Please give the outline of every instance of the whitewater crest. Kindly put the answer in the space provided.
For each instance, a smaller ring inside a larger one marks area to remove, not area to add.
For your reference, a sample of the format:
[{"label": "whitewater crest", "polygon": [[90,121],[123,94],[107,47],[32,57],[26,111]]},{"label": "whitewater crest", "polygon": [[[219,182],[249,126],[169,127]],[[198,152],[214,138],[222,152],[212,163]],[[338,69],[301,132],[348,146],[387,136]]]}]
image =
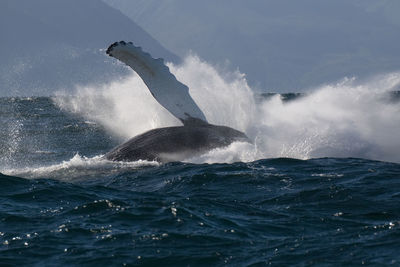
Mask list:
[{"label": "whitewater crest", "polygon": [[[304,159],[319,157],[353,157],[400,162],[400,141],[397,136],[400,131],[399,102],[389,100],[389,94],[400,85],[400,73],[392,73],[373,77],[367,80],[360,81],[355,78],[346,78],[334,84],[329,84],[308,90],[304,96],[291,101],[284,102],[279,94],[260,100],[247,83],[244,75],[239,72],[224,73],[194,55],[188,55],[181,65],[167,64],[172,73],[181,81],[189,87],[189,92],[210,123],[229,126],[244,132],[252,140],[252,144],[232,144],[226,148],[213,150],[196,158],[188,159],[189,162],[202,163],[227,162],[242,161],[246,162],[264,158],[286,157]],[[179,121],[171,115],[155,101],[140,78],[132,72],[130,77],[98,87],[78,87],[74,96],[60,95],[54,98],[55,103],[64,110],[78,114],[103,125],[111,133],[122,141],[148,130],[159,127],[179,125]]]},{"label": "whitewater crest", "polygon": [[91,177],[98,180],[102,175],[106,176],[114,173],[118,173],[122,171],[136,170],[148,166],[156,166],[160,165],[158,162],[152,161],[141,160],[133,162],[117,162],[106,160],[102,155],[91,157],[87,157],[76,154],[75,156],[68,160],[58,163],[46,166],[14,168],[2,171],[4,174],[14,176],[29,178],[49,178],[67,181],[77,181],[83,178],[86,180]]}]

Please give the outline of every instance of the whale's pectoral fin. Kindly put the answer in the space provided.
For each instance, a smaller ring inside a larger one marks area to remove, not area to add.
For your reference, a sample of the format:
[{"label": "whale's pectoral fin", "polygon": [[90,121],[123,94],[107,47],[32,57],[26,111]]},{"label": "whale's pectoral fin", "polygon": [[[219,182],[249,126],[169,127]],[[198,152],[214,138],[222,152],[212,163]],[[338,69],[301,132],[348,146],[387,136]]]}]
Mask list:
[{"label": "whale's pectoral fin", "polygon": [[189,124],[208,123],[203,113],[191,97],[189,93],[189,88],[177,80],[175,76],[170,72],[168,67],[164,63],[163,59],[155,59],[151,57],[151,55],[145,52],[139,47],[134,46],[131,42],[127,43],[123,41],[112,44],[107,50],[107,54],[123,62],[134,70],[142,79],[156,100],[172,114],[185,124]]}]

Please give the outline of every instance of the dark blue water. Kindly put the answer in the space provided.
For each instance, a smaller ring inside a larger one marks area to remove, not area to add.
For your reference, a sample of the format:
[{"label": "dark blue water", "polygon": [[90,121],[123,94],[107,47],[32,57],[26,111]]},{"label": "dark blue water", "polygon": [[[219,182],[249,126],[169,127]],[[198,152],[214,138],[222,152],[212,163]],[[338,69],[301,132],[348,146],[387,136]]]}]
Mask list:
[{"label": "dark blue water", "polygon": [[0,102],[1,137],[0,146],[0,265],[103,265],[186,266],[219,265],[242,266],[285,265],[400,265],[400,164],[353,158],[324,158],[305,160],[283,158],[265,159],[247,163],[213,164],[172,163],[163,165],[154,163],[114,164],[105,162],[97,157],[118,143],[102,126],[61,110],[48,98],[19,99],[3,98]]}]

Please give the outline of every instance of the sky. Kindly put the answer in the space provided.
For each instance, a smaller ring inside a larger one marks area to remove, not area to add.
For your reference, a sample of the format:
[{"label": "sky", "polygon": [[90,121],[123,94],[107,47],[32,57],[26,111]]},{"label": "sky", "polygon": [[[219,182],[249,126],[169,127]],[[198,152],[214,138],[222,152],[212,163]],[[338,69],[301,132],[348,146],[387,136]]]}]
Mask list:
[{"label": "sky", "polygon": [[300,0],[221,0],[217,1],[211,0],[196,1],[188,0],[103,0],[134,20],[173,53],[183,56],[192,51],[209,62],[224,65],[228,62],[232,69],[238,69],[245,74],[252,87],[264,91],[290,92],[307,90],[311,87],[339,80],[345,77],[358,77],[362,78],[381,73],[400,70],[400,51],[398,47],[400,40],[400,1],[396,0]]},{"label": "sky", "polygon": [[128,75],[127,71],[106,56],[104,51],[112,42],[120,40],[132,41],[154,56],[178,63],[190,53],[198,55],[201,59],[222,69],[237,70],[246,75],[247,81],[255,91],[268,92],[303,92],[321,84],[334,82],[347,77],[367,78],[376,75],[400,70],[400,15],[400,1],[394,0],[278,0],[205,0],[201,1],[187,0],[82,0],[2,0],[0,4],[0,96],[21,95],[50,95],[61,88],[72,88],[79,84],[102,83]]}]

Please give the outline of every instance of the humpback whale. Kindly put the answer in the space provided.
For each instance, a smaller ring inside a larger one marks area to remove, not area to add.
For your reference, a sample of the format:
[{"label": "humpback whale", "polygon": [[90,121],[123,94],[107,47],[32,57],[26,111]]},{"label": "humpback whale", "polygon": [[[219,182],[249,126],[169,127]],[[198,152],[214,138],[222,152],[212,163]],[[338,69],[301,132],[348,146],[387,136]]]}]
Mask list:
[{"label": "humpback whale", "polygon": [[244,133],[229,127],[225,126],[214,125],[207,122],[206,117],[189,94],[189,88],[185,85],[177,80],[164,63],[163,59],[155,59],[149,54],[143,51],[141,47],[137,47],[131,42],[120,41],[116,42],[109,46],[106,52],[109,56],[116,58],[133,69],[141,78],[150,91],[153,97],[167,110],[182,122],[183,126],[167,127],[150,130],[142,134],[136,136],[105,154],[106,159],[114,161],[129,161],[146,160],[163,162],[180,161],[202,154],[215,148],[224,147],[236,141],[250,142]]}]

